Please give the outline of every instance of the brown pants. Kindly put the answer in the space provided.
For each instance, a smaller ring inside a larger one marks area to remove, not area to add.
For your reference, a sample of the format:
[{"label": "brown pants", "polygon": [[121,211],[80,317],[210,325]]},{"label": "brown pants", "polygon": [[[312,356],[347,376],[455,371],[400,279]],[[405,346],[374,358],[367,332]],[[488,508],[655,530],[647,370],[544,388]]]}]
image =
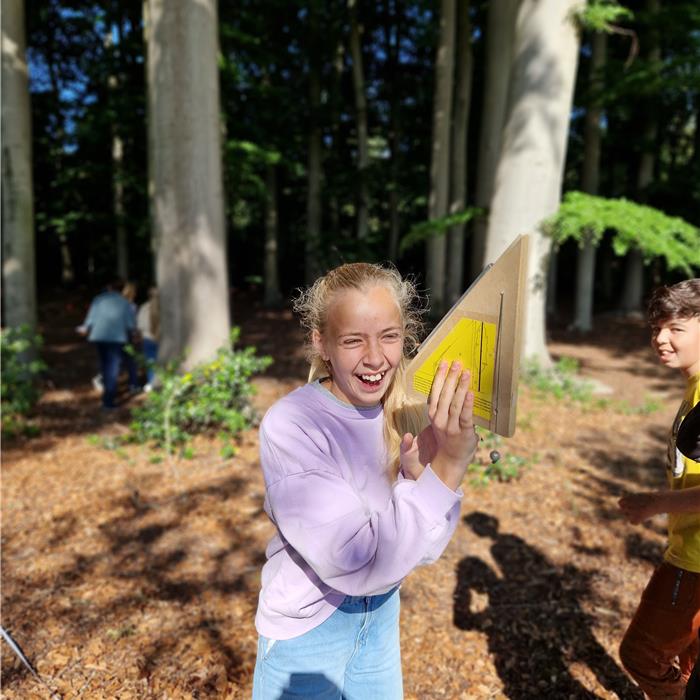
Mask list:
[{"label": "brown pants", "polygon": [[695,663],[700,647],[698,643],[698,632],[700,628],[700,574],[686,571],[664,562],[655,571],[642,595],[641,601],[620,645],[620,657],[624,666],[651,700],[675,700],[683,698],[686,683]]}]

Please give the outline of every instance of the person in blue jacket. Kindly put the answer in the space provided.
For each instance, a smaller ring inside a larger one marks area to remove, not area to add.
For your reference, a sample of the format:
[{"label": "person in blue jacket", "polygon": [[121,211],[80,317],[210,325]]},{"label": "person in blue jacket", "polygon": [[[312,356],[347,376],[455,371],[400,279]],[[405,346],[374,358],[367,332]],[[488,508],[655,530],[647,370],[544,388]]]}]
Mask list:
[{"label": "person in blue jacket", "polygon": [[87,336],[88,341],[95,345],[98,355],[101,370],[103,386],[102,402],[104,409],[112,409],[116,407],[117,382],[121,363],[125,347],[131,340],[136,324],[133,306],[120,292],[121,285],[120,281],[114,280],[105,285],[104,290],[93,299],[84,322],[77,330],[82,334]]}]

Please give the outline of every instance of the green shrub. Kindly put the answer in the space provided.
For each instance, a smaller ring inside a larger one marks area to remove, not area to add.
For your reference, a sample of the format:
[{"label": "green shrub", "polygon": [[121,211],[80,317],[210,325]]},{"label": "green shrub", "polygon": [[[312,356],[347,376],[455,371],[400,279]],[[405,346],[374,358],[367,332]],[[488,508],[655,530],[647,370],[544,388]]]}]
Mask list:
[{"label": "green shrub", "polygon": [[269,356],[257,357],[253,347],[237,350],[233,350],[241,332],[235,327],[231,334],[230,346],[221,348],[213,361],[198,366],[184,374],[178,370],[179,363],[175,362],[165,367],[156,367],[156,389],[148,394],[144,403],[133,409],[128,439],[141,443],[151,443],[171,453],[175,445],[184,445],[193,434],[221,431],[232,437],[251,424],[256,415],[248,400],[254,390],[250,380],[253,374],[263,371],[273,362]]},{"label": "green shrub", "polygon": [[[470,464],[467,470],[470,485],[476,488],[486,487],[491,481],[506,482],[518,479],[526,468],[530,466],[530,461],[523,457],[508,452],[504,453],[497,449],[503,445],[503,439],[497,434],[488,431],[478,430],[479,434],[482,438],[479,453],[489,458],[487,464],[481,461]],[[496,462],[493,458],[495,452],[499,453]]]},{"label": "green shrub", "polygon": [[568,357],[561,357],[552,368],[544,369],[534,360],[525,361],[521,369],[521,377],[524,383],[539,393],[545,395],[552,395],[559,399],[565,399],[586,404],[591,402],[593,398],[593,385],[577,375],[579,364],[576,359]]},{"label": "green shrub", "polygon": [[42,345],[41,336],[33,331],[27,325],[15,328],[5,328],[0,333],[0,351],[2,366],[0,397],[2,416],[2,434],[9,437],[21,433],[29,435],[36,434],[36,428],[27,421],[27,416],[39,398],[38,375],[46,369],[45,363],[39,359],[39,351]]}]

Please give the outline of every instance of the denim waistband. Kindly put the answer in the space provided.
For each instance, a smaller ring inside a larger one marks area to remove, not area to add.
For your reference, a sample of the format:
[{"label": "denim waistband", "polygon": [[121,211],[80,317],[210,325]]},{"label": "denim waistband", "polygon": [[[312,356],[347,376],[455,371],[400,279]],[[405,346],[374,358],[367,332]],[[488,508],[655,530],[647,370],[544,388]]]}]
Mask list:
[{"label": "denim waistband", "polygon": [[346,606],[357,605],[361,604],[363,605],[367,604],[373,608],[376,608],[398,591],[399,587],[397,586],[385,593],[371,596],[351,596],[349,595],[344,598],[341,605]]}]

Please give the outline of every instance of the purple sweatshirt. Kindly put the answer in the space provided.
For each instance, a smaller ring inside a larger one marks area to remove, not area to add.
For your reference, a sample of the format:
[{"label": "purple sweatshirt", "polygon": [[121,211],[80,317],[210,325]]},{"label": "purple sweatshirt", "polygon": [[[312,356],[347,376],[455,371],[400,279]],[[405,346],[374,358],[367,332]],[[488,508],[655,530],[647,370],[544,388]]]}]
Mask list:
[{"label": "purple sweatshirt", "polygon": [[462,494],[450,490],[428,466],[417,481],[401,478],[392,485],[387,476],[382,407],[359,408],[341,402],[317,382],[298,388],[272,406],[263,419],[260,430],[260,455],[266,486],[265,509],[278,531],[268,544],[256,619],[257,630],[263,636],[278,640],[296,637],[323,623],[336,609],[347,595],[376,595],[393,589],[416,566],[433,562],[442,554],[458,523]]}]

